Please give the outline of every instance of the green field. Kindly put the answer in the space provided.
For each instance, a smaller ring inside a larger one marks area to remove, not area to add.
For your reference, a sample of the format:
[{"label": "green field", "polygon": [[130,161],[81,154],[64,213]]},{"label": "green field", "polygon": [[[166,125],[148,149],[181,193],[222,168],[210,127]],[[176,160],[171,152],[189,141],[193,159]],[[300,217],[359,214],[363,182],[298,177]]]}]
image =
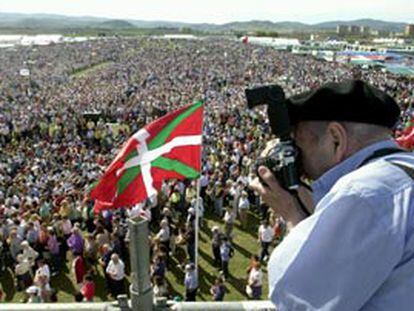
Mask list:
[{"label": "green field", "polygon": [[78,78],[84,78],[88,76],[88,75],[95,74],[113,64],[113,62],[107,61],[105,61],[89,67],[82,69],[78,70],[71,75],[72,76]]}]

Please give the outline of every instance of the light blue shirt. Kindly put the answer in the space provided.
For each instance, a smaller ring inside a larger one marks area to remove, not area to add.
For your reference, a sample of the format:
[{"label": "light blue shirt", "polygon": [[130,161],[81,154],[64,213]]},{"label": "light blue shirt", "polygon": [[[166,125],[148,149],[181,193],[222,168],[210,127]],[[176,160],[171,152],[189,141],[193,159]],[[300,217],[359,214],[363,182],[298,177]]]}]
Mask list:
[{"label": "light blue shirt", "polygon": [[361,163],[375,151],[384,148],[397,147],[393,141],[383,141],[371,145],[359,151],[327,172],[313,184],[314,198],[316,206],[314,214],[298,224],[274,251],[268,264],[269,276],[269,296],[279,311],[290,310],[343,310],[410,311],[414,309],[414,182],[404,171],[388,161],[414,167],[414,155],[410,153],[397,153],[373,160],[360,168]]},{"label": "light blue shirt", "polygon": [[198,288],[198,279],[197,274],[195,270],[187,272],[186,271],[184,283],[187,290],[193,290],[197,288]]}]

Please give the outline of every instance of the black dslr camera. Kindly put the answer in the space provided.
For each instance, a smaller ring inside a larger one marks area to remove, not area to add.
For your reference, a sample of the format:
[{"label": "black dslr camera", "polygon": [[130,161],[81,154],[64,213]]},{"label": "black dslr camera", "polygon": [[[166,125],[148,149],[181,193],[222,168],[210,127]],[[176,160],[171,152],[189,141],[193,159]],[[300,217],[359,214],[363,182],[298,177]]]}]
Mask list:
[{"label": "black dslr camera", "polygon": [[297,159],[298,151],[295,144],[290,135],[290,123],[285,99],[285,95],[282,88],[277,85],[269,85],[251,89],[246,89],[245,92],[249,109],[259,105],[268,105],[267,112],[271,129],[273,133],[277,136],[279,140],[266,155],[259,158],[256,163],[256,170],[262,165],[267,167],[271,170],[281,186],[290,192],[296,192],[299,187],[300,181],[298,171]]}]

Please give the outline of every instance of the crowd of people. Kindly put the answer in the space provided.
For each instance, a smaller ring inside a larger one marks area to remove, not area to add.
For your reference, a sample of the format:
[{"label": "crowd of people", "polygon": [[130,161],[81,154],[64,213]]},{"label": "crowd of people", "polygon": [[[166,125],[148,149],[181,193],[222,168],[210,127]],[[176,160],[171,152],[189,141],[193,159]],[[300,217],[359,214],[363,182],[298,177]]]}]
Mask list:
[{"label": "crowd of people", "polygon": [[[195,210],[199,205],[201,225],[206,215],[214,215],[221,223],[211,228],[211,256],[219,271],[210,291],[213,300],[222,301],[226,294],[226,280],[231,277],[234,233],[234,225],[237,221],[244,230],[249,228],[249,213],[257,213],[262,221],[257,230],[257,255],[251,259],[246,281],[246,296],[257,299],[262,297],[262,268],[269,256],[269,247],[283,237],[283,220],[266,207],[247,185],[255,176],[252,165],[271,137],[264,109],[247,110],[243,90],[249,86],[276,83],[283,87],[288,96],[325,83],[357,76],[390,93],[404,109],[400,130],[407,118],[411,120],[414,80],[374,70],[357,71],[345,64],[324,62],[312,58],[229,40],[208,39],[202,40],[169,40],[146,38],[105,38],[79,43],[66,43],[43,46],[17,47],[0,51],[0,271],[12,271],[17,290],[25,292],[27,302],[56,301],[58,297],[49,280],[64,272],[67,265],[72,269],[76,287],[75,301],[94,301],[97,273],[105,274],[105,286],[113,298],[126,291],[126,276],[129,270],[127,217],[146,217],[151,222],[151,277],[156,297],[173,295],[166,281],[167,270],[176,260],[184,272],[185,299],[191,301],[196,299],[199,283],[195,262]],[[189,181],[167,181],[156,201],[150,201],[123,209],[94,213],[94,202],[87,197],[91,185],[98,179],[129,136],[143,126],[167,112],[197,100],[205,102],[205,112],[200,205],[197,201],[196,183]],[[22,67],[29,70],[29,75],[20,75]]]}]

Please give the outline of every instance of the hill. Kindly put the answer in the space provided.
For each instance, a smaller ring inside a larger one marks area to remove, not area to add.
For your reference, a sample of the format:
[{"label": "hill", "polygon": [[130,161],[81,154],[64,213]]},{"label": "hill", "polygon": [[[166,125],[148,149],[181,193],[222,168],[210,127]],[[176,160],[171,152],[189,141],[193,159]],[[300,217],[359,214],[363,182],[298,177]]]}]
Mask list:
[{"label": "hill", "polygon": [[320,29],[334,28],[338,25],[348,25],[366,26],[377,30],[388,31],[399,32],[403,31],[406,24],[402,23],[390,22],[372,19],[357,19],[359,20],[347,21],[335,21],[325,22],[313,25]]},{"label": "hill", "polygon": [[349,21],[330,21],[314,24],[308,24],[291,21],[287,21],[277,22],[256,20],[221,24],[201,23],[190,23],[162,21],[122,20],[117,20],[106,18],[84,16],[78,17],[48,14],[36,14],[0,13],[0,28],[15,28],[48,29],[59,30],[67,28],[93,28],[118,29],[124,29],[143,28],[147,29],[158,28],[190,28],[198,31],[222,33],[232,31],[241,31],[245,32],[261,30],[266,31],[291,32],[309,32],[333,30],[339,25],[348,25],[367,26],[373,29],[386,31],[403,32],[406,23],[393,22],[371,19],[361,19]]},{"label": "hill", "polygon": [[96,27],[100,28],[117,29],[128,29],[135,28],[137,27],[133,24],[127,21],[123,20],[108,20],[110,21],[105,21],[101,23],[96,25]]}]

